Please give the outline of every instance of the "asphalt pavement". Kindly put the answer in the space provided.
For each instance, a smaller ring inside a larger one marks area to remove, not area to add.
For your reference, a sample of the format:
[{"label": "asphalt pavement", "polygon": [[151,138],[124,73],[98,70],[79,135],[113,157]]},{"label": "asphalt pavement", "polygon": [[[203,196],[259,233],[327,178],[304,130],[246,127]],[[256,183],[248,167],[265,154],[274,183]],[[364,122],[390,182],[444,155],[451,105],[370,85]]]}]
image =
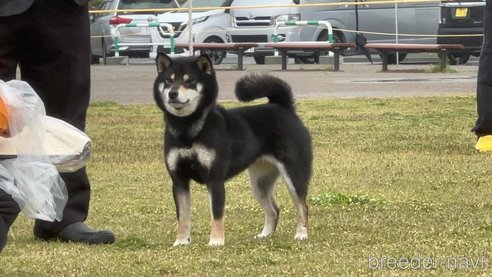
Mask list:
[{"label": "asphalt pavement", "polygon": [[[478,65],[477,58],[472,58],[466,65],[450,66],[454,73],[432,73],[431,70],[438,61],[436,54],[409,54],[405,62],[398,65],[390,65],[388,72],[381,72],[381,64],[378,58],[374,57],[375,63],[371,64],[361,56],[344,57],[340,72],[326,70],[326,65],[293,64],[289,64],[287,72],[280,70],[280,65],[255,65],[251,58],[245,58],[245,71],[234,70],[236,61],[234,56],[227,58],[224,63],[215,67],[219,85],[219,100],[235,100],[234,87],[237,80],[246,74],[255,73],[268,73],[279,77],[287,81],[291,85],[296,99],[309,98],[406,97],[459,95],[475,95]],[[92,65],[92,93],[91,102],[102,101],[111,101],[121,104],[153,104],[152,87],[157,72],[153,61],[149,59],[130,59],[129,64],[115,65]]]}]

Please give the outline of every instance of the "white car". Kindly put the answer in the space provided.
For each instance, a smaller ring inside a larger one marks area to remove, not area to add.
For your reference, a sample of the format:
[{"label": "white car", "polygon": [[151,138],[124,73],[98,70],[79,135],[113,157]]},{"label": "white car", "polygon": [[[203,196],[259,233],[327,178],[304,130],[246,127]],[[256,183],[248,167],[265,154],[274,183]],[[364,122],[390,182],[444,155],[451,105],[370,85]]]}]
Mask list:
[{"label": "white car", "polygon": [[[115,51],[114,39],[116,26],[120,24],[137,23],[148,23],[157,20],[156,14],[148,12],[133,12],[123,11],[121,12],[109,12],[94,14],[91,17],[91,23],[90,25],[91,39],[92,63],[98,63],[101,56],[105,64],[106,57],[114,55]],[[103,0],[97,10],[113,10],[152,9],[167,9],[180,7],[176,0]],[[119,43],[151,43],[151,38],[148,27],[136,27],[126,28],[120,28],[120,32]],[[119,46],[121,53],[129,56],[144,57],[148,57],[150,49],[150,45],[133,45],[129,46]]]},{"label": "white car", "polygon": [[[230,26],[229,7],[233,0],[193,0],[192,5],[193,9],[192,18],[192,36],[193,41],[198,43],[207,42],[211,42],[222,43],[226,42],[226,28]],[[171,24],[174,28],[175,43],[188,43],[190,38],[189,25],[189,16],[188,11],[184,9],[179,11],[160,14],[158,17],[158,22]],[[226,55],[226,51],[211,51],[207,53],[215,64],[220,64]],[[169,32],[159,32],[157,39],[160,44],[169,45],[170,43]],[[151,58],[156,56],[157,50],[169,53],[169,48],[160,47],[154,47],[150,54]],[[221,7],[213,10],[206,9],[202,10],[196,9],[202,7]],[[187,54],[187,50],[177,49],[176,54]],[[185,8],[189,7],[189,0],[180,7]]]}]

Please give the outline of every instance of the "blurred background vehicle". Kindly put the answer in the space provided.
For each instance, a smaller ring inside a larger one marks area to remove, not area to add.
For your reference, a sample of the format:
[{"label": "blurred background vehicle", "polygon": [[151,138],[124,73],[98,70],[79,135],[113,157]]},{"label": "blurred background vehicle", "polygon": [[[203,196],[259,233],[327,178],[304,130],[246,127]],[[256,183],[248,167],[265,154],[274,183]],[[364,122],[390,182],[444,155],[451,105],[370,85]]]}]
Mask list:
[{"label": "blurred background vehicle", "polygon": [[[234,0],[192,0],[192,6],[193,10],[192,17],[192,36],[193,42],[200,43],[204,42],[209,43],[222,43],[226,42],[226,29],[230,23],[229,8]],[[177,11],[161,13],[158,17],[158,23],[170,23],[174,28],[175,36],[175,43],[188,43],[190,38],[189,25],[189,17],[188,10],[185,9]],[[214,64],[220,64],[226,55],[226,51],[204,51],[201,53],[207,53]],[[159,44],[169,45],[169,33],[160,31],[158,38]],[[191,1],[187,1],[181,5],[181,8],[189,8]],[[169,52],[169,50],[160,46],[156,48],[159,51]],[[176,49],[177,54],[187,53],[187,51],[182,49]],[[157,51],[153,48],[150,57],[155,57]],[[208,9],[199,9],[206,7]],[[214,9],[209,9],[213,7],[217,7]]]},{"label": "blurred background vehicle", "polygon": [[[166,9],[179,7],[177,0],[103,0],[97,9],[108,11],[104,13],[92,14],[90,27],[91,37],[92,64],[99,63],[101,57],[105,65],[107,56],[113,56],[115,51],[114,40],[116,26],[119,24],[138,23],[145,23],[157,21],[157,14],[163,12],[145,11],[145,9]],[[151,43],[150,31],[148,27],[126,27],[120,29],[120,43]],[[150,46],[137,45],[133,46],[119,46],[120,53],[132,57],[149,57]],[[117,11],[119,10],[136,10],[134,11]]]},{"label": "blurred background vehicle", "polygon": [[[343,42],[354,43],[357,31],[359,31],[366,37],[368,42],[393,43],[421,43],[432,44],[436,43],[436,35],[438,31],[439,21],[439,1],[409,2],[395,3],[391,1],[381,1],[374,3],[363,0],[300,0],[301,5],[307,4],[312,6],[301,7],[301,14],[302,20],[324,20],[330,22],[333,28],[335,42]],[[303,28],[301,36],[303,41],[326,41],[327,31],[321,27],[314,28]],[[396,63],[396,53],[388,55],[389,63]],[[403,52],[398,57],[399,61],[404,60],[406,56]],[[355,49],[350,49],[344,54],[356,54]],[[346,5],[347,2],[360,2],[356,5]]]},{"label": "blurred background vehicle", "polygon": [[[229,42],[247,42],[260,43],[273,42],[273,37],[275,24],[279,21],[301,20],[300,13],[300,8],[294,5],[300,4],[298,0],[272,0],[268,1],[260,0],[233,0],[231,7],[252,6],[258,5],[262,6],[267,5],[286,5],[285,7],[263,8],[232,9],[230,13],[231,27],[227,29],[227,37]],[[278,28],[279,42],[288,41],[301,41],[301,27],[297,26],[286,26]],[[249,50],[244,53],[245,56],[253,56],[256,64],[265,64],[265,56],[274,56],[274,49],[263,47],[256,47]]]},{"label": "blurred background vehicle", "polygon": [[[452,43],[463,44],[465,48],[448,54],[448,60],[451,65],[463,64],[467,63],[471,55],[474,56],[479,56],[483,41],[483,36],[476,36],[479,34],[483,34],[485,1],[469,0],[465,0],[463,1],[442,1],[441,6],[441,17],[438,34],[446,36],[439,36],[436,41],[441,44]],[[446,35],[456,35],[454,36],[448,36]]]}]

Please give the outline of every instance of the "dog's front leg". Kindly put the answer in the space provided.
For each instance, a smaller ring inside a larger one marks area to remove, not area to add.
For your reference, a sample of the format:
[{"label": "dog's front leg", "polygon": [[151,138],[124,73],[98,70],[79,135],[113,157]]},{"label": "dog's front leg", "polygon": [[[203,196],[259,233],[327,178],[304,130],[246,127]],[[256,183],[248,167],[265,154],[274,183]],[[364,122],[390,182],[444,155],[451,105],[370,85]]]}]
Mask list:
[{"label": "dog's front leg", "polygon": [[189,182],[174,180],[173,183],[173,195],[175,203],[177,216],[177,233],[176,240],[172,246],[187,245],[191,243],[191,196]]},{"label": "dog's front leg", "polygon": [[208,188],[210,204],[211,214],[211,226],[210,239],[208,245],[211,246],[223,246],[225,241],[224,220],[225,196],[224,182],[219,182],[215,183],[208,184]]}]

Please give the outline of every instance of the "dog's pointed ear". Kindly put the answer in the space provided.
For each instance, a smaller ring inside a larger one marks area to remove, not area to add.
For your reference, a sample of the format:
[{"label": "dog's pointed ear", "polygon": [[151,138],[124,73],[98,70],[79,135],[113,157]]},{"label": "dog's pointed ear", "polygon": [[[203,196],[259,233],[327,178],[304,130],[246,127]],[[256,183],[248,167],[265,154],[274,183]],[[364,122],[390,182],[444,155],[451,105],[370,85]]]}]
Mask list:
[{"label": "dog's pointed ear", "polygon": [[169,67],[172,62],[171,58],[169,56],[162,52],[158,52],[156,59],[157,72],[160,73],[164,71],[165,69]]},{"label": "dog's pointed ear", "polygon": [[212,63],[208,55],[206,54],[202,54],[196,59],[196,63],[199,69],[207,74],[212,75],[214,74]]}]

